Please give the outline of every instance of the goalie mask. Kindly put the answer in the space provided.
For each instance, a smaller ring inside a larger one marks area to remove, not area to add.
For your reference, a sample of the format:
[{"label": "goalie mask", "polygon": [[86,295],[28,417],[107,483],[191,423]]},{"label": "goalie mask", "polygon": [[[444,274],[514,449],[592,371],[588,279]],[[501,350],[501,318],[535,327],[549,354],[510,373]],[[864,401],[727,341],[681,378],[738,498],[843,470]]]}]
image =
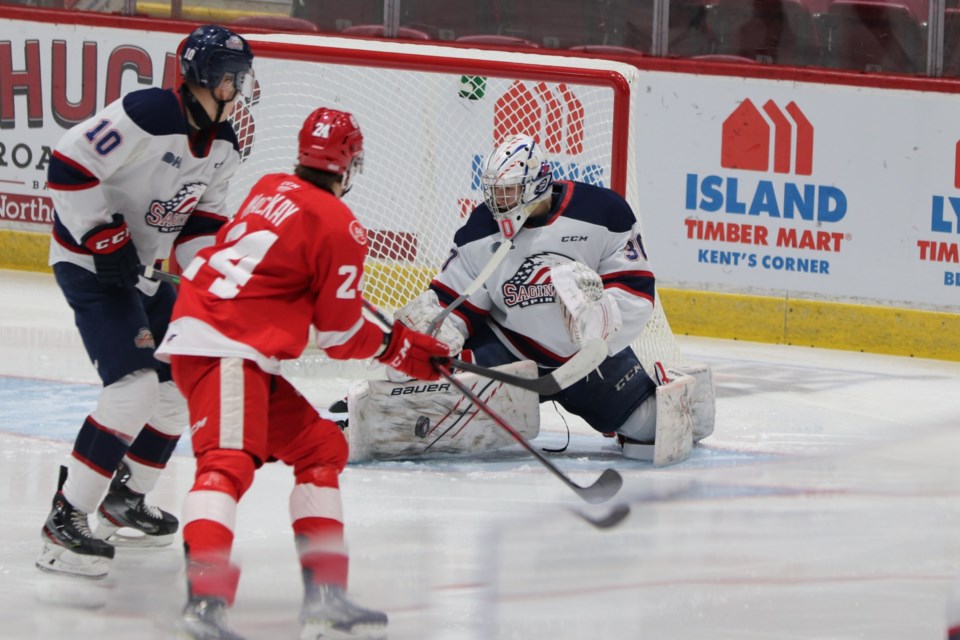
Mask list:
[{"label": "goalie mask", "polygon": [[346,194],[352,186],[354,176],[362,171],[363,157],[363,137],[356,119],[351,113],[320,107],[306,118],[299,135],[299,154],[298,161],[301,166],[335,174],[341,177],[342,193]]},{"label": "goalie mask", "polygon": [[544,201],[551,194],[552,174],[541,148],[530,135],[512,135],[503,141],[484,161],[481,177],[484,200],[497,222],[504,239],[512,239],[538,204]]}]

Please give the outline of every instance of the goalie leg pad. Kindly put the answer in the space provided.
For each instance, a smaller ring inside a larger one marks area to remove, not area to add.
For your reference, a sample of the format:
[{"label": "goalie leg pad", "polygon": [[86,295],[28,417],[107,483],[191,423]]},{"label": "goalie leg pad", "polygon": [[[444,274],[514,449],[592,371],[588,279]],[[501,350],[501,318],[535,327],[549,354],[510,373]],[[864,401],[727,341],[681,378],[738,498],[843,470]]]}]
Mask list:
[{"label": "goalie leg pad", "polygon": [[[359,462],[377,459],[406,459],[430,456],[475,454],[515,444],[515,440],[468,400],[451,384],[444,381],[429,383],[418,381],[399,383],[374,380],[353,384],[348,391],[349,426],[346,430],[350,449],[349,462]],[[533,392],[490,380],[473,374],[461,373],[455,375],[482,398],[492,409],[526,438],[533,439],[539,434],[539,397]],[[531,361],[520,361],[496,368],[515,375],[532,378],[537,377],[537,366]]]},{"label": "goalie leg pad", "polygon": [[[692,376],[680,375],[668,383],[657,387],[655,401],[651,399],[644,403],[618,431],[627,438],[623,444],[623,452],[625,457],[653,462],[655,467],[667,466],[684,461],[689,457],[693,447],[693,418],[691,408],[691,398],[695,381]],[[648,423],[650,413],[654,414],[655,428],[653,444],[649,444],[649,438],[637,438],[630,435],[642,433],[630,427],[641,420]],[[639,414],[645,411],[646,417]]]},{"label": "goalie leg pad", "polygon": [[685,375],[693,377],[696,383],[692,389],[690,401],[693,423],[693,438],[695,443],[711,435],[714,430],[716,409],[715,390],[712,378],[712,371],[708,365],[700,364],[674,366],[666,370],[671,380]]}]

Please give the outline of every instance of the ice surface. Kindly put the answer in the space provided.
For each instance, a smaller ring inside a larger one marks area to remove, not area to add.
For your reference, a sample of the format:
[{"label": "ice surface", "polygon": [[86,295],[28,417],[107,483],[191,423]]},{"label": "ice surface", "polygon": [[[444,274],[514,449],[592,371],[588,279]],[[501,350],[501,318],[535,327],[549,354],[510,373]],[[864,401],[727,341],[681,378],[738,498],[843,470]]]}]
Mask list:
[{"label": "ice surface", "polygon": [[[586,505],[518,446],[480,459],[367,463],[348,467],[342,478],[351,559],[351,592],[362,604],[384,608],[391,617],[390,638],[542,638],[771,639],[798,638],[943,639],[948,596],[960,565],[960,364],[847,352],[680,337],[687,360],[712,364],[718,396],[717,429],[684,464],[662,469],[621,458],[614,444],[550,405],[544,405],[540,447],[562,447],[570,427],[570,448],[550,458],[576,481],[588,485],[610,466],[626,478],[619,499],[630,503],[631,515],[618,527],[601,532],[570,513],[570,506],[601,516],[607,507]],[[164,551],[119,550],[111,577],[102,582],[58,578],[33,567],[59,466],[66,458],[80,422],[96,401],[98,387],[67,308],[50,276],[0,270],[0,513],[0,638],[168,638],[185,593],[179,542]],[[292,477],[284,466],[266,465],[241,503],[235,553],[244,571],[231,623],[249,639],[296,638],[300,583],[286,508]],[[187,443],[182,442],[151,500],[176,512],[192,480],[193,462]],[[347,381],[298,378],[294,382],[321,407],[343,396]]]}]

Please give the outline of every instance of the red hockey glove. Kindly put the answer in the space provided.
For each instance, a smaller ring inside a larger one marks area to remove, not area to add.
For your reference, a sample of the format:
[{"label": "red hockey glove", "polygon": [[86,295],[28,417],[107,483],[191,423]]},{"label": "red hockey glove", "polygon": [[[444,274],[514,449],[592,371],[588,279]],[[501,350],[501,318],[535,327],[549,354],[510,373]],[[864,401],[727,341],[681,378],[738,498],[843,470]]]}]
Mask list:
[{"label": "red hockey glove", "polygon": [[432,337],[408,328],[399,322],[395,322],[385,350],[376,359],[401,372],[412,377],[424,380],[437,380],[440,376],[432,362],[432,358],[450,358],[450,352],[448,346]]},{"label": "red hockey glove", "polygon": [[122,215],[114,213],[112,222],[100,225],[92,229],[82,237],[81,243],[92,252],[97,276],[100,282],[105,285],[126,288],[132,288],[137,284],[140,271],[140,264],[138,255]]}]

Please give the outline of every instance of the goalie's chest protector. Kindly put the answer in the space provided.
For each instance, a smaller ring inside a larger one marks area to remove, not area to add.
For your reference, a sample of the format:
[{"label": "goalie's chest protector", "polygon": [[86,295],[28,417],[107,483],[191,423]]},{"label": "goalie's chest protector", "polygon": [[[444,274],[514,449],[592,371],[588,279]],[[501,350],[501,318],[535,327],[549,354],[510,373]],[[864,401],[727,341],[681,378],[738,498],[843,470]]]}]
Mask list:
[{"label": "goalie's chest protector", "polygon": [[[515,236],[513,248],[485,285],[491,302],[490,317],[506,331],[515,333],[518,340],[526,337],[559,356],[570,357],[578,348],[570,341],[555,302],[554,291],[549,279],[549,267],[576,260],[601,273],[615,265],[626,244],[635,219],[632,212],[621,199],[608,190],[581,183],[559,182],[555,188],[554,204],[549,214],[533,219],[528,219],[521,232]],[[475,265],[483,265],[500,243],[499,233],[495,233],[462,246],[461,250],[471,252],[468,262]]]}]

